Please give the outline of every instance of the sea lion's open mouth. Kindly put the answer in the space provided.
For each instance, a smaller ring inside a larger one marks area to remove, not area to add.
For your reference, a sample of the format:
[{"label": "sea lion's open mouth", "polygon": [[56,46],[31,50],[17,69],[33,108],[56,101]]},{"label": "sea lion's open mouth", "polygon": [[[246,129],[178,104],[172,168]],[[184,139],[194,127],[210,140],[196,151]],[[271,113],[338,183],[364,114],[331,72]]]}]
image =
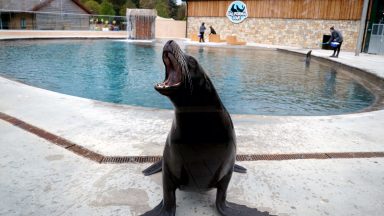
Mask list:
[{"label": "sea lion's open mouth", "polygon": [[170,90],[177,89],[180,85],[181,87],[182,79],[182,70],[180,65],[174,55],[174,54],[168,51],[164,51],[163,54],[163,61],[165,65],[166,69],[166,72],[165,79],[163,82],[156,84],[155,89],[163,93]]}]

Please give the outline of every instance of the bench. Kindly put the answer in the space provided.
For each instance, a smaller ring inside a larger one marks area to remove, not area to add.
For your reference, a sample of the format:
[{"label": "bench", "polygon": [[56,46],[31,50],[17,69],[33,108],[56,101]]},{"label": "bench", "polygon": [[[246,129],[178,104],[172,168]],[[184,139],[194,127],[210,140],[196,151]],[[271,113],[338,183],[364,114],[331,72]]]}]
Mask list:
[{"label": "bench", "polygon": [[238,41],[236,36],[232,35],[233,36],[227,36],[226,38],[226,42],[230,45],[246,45],[246,42],[244,41]]},{"label": "bench", "polygon": [[199,38],[200,40],[199,35],[198,33],[192,33],[191,36],[191,41],[195,41],[199,42]]},{"label": "bench", "polygon": [[215,42],[217,43],[224,42],[227,40],[223,40],[221,39],[219,34],[210,34],[209,37],[209,42]]}]

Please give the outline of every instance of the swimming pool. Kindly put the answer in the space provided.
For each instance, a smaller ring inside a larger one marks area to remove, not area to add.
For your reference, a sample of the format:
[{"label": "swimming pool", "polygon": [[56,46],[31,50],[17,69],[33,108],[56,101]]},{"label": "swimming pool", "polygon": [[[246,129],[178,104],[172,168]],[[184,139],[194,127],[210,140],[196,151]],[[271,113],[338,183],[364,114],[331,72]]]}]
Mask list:
[{"label": "swimming pool", "polygon": [[[355,112],[370,106],[375,100],[373,93],[364,86],[357,77],[341,69],[313,60],[307,67],[303,57],[266,49],[243,49],[185,46],[184,51],[196,58],[211,78],[224,104],[231,113],[244,114],[285,115],[328,115]],[[26,40],[22,41],[0,41],[0,75],[15,79],[31,85],[62,93],[108,102],[141,106],[172,109],[170,101],[154,91],[153,86],[164,79],[164,66],[161,59],[162,49],[162,44],[148,45],[127,43],[123,41],[109,40]]]}]

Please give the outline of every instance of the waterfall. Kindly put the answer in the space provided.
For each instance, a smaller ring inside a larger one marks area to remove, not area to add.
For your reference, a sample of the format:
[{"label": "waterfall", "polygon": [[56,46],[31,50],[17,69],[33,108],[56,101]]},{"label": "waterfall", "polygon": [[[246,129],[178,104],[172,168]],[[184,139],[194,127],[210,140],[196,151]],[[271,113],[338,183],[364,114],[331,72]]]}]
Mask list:
[{"label": "waterfall", "polygon": [[148,9],[127,9],[126,13],[127,19],[127,39],[144,40],[151,40],[155,38],[155,22],[157,15],[157,14],[156,10]]}]

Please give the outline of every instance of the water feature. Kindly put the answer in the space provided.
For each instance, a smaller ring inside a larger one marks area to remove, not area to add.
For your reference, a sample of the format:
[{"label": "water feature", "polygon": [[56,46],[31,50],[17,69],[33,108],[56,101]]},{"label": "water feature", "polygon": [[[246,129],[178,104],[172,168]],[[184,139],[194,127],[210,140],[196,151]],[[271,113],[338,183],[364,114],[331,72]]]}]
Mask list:
[{"label": "water feature", "polygon": [[[355,112],[370,106],[375,100],[374,95],[358,77],[340,68],[335,68],[312,59],[310,66],[306,66],[304,57],[283,53],[278,51],[262,49],[243,49],[184,46],[184,51],[198,60],[212,80],[224,104],[231,113],[278,115],[325,115]],[[164,66],[161,58],[162,54],[162,44],[156,43],[151,45],[127,43],[123,41],[101,40],[48,40],[30,41],[0,41],[0,75],[16,79],[31,85],[62,93],[108,102],[149,107],[172,109],[170,102],[155,91],[152,86],[164,79]]]},{"label": "water feature", "polygon": [[155,37],[155,21],[157,14],[156,10],[148,9],[127,9],[126,13],[127,19],[127,39],[150,40],[154,39]]}]

